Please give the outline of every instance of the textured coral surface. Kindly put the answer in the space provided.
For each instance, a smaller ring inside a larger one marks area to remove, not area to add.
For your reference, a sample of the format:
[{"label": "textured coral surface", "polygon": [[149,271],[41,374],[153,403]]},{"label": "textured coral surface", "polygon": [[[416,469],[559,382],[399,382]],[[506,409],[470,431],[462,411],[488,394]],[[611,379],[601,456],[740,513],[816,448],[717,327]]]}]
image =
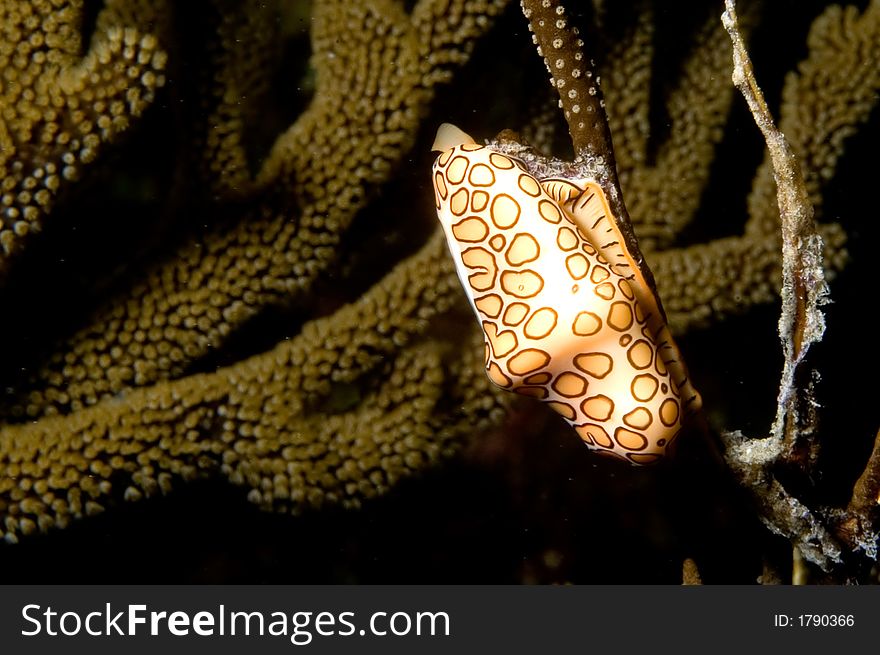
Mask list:
[{"label": "textured coral surface", "polygon": [[[291,0],[271,2],[209,0],[187,3],[1,0],[0,15],[0,526],[5,577],[23,580],[286,581],[679,582],[686,557],[704,582],[751,582],[785,568],[791,544],[766,532],[697,435],[685,436],[674,463],[640,472],[593,458],[564,423],[537,403],[501,397],[482,372],[482,347],[436,222],[429,176],[431,139],[439,122],[453,121],[481,140],[509,127],[558,156],[569,157],[571,145],[517,3],[503,0]],[[634,2],[575,12],[595,48],[626,204],[712,427],[762,434],[772,419],[781,358],[775,333],[780,262],[775,190],[761,139],[730,83],[730,47],[715,3]],[[797,6],[756,2],[741,11],[759,78],[778,121],[800,159],[825,242],[832,297],[825,340],[815,350],[823,433],[821,504],[845,506],[877,431],[870,391],[849,377],[878,357],[863,340],[866,281],[872,279],[871,160],[878,146],[877,94],[880,83],[880,2],[841,7],[811,0]]]}]

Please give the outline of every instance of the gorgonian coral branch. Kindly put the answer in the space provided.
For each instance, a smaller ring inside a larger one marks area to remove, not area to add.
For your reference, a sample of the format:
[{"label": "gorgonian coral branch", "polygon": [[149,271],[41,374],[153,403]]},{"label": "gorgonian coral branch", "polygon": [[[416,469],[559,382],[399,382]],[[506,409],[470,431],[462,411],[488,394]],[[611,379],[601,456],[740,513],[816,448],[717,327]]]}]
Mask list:
[{"label": "gorgonian coral branch", "polygon": [[[803,168],[805,185],[811,202],[817,211],[821,211],[824,188],[834,176],[846,143],[868,119],[877,106],[880,93],[880,2],[872,0],[862,13],[854,6],[831,5],[813,22],[808,37],[809,54],[794,71],[787,75],[783,89],[779,128],[789,141]],[[747,226],[747,234],[771,234],[778,231],[778,219],[774,199],[775,185],[769,153],[762,163],[748,199],[749,219]]]},{"label": "gorgonian coral branch", "polygon": [[[448,74],[434,75],[435,66],[446,70],[465,61],[474,41],[490,27],[489,18],[502,10],[504,1],[455,3],[460,11],[442,28],[425,26],[434,4],[422,2],[411,17],[392,1],[328,1],[315,4],[312,29],[313,59],[318,84],[312,104],[276,141],[256,180],[266,192],[258,207],[244,214],[235,226],[223,225],[187,242],[143,273],[133,286],[96,312],[90,323],[51,353],[47,364],[27,381],[2,413],[15,418],[73,411],[133,386],[144,386],[181,375],[191,363],[223,344],[230,335],[268,306],[294,303],[305,296],[317,278],[333,264],[340,240],[376,188],[389,179],[414,141],[420,119],[438,84],[448,79]],[[429,66],[420,54],[425,47],[418,37],[427,33],[445,55]],[[218,93],[235,93],[237,76],[224,74]],[[244,29],[262,30],[257,20],[224,35],[235,41]],[[226,164],[240,160],[235,138]],[[236,44],[226,43],[226,58],[235,49]],[[245,44],[259,39],[252,34]]]},{"label": "gorgonian coral branch", "polygon": [[866,466],[854,485],[850,500],[844,511],[831,514],[836,524],[836,535],[855,552],[861,551],[876,561],[880,552],[880,431],[878,431]]},{"label": "gorgonian coral branch", "polygon": [[95,161],[106,145],[120,137],[154,100],[157,90],[164,84],[166,55],[161,42],[166,36],[163,17],[164,3],[137,3],[107,2],[98,17],[96,34],[85,55],[81,54],[83,2],[58,3],[4,0],[0,4],[0,66],[4,79],[0,87],[0,278],[4,277],[15,255],[23,249],[29,234],[40,231],[59,194],[74,184]]},{"label": "gorgonian coral branch", "polygon": [[828,288],[824,280],[822,241],[817,230],[801,169],[786,138],[776,127],[755,79],[750,60],[737,27],[734,0],[727,0],[723,20],[733,43],[734,66],[733,81],[745,98],[758,126],[765,138],[773,165],[782,228],[783,284],[782,292],[783,302],[779,331],[783,344],[785,363],[778,404],[779,410],[772,432],[776,439],[782,440],[787,420],[796,419],[794,377],[810,346],[820,340],[824,332],[825,322],[819,306],[827,301]]},{"label": "gorgonian coral branch", "polygon": [[[585,42],[580,38],[578,28],[572,24],[561,0],[521,0],[521,6],[533,35],[533,40],[551,76],[551,84],[557,91],[575,151],[575,163],[582,162],[593,171],[597,182],[604,190],[629,254],[649,287],[656,290],[654,278],[643,257],[620,188],[610,130],[600,85],[600,77],[594,72],[595,62],[585,52]],[[658,310],[663,315],[662,302],[657,298]]]},{"label": "gorgonian coral branch", "polygon": [[[58,416],[0,429],[0,532],[10,541],[102,511],[108,504],[168,492],[175,481],[222,474],[235,484],[248,487],[248,499],[266,508],[296,512],[330,503],[351,507],[386,490],[399,480],[450,454],[461,437],[499,422],[505,402],[483,374],[481,340],[472,332],[467,346],[449,364],[441,347],[415,340],[460,299],[454,272],[439,230],[419,252],[404,262],[353,303],[328,316],[308,323],[297,337],[269,351],[210,374],[196,375],[136,390],[65,417]],[[350,387],[358,402],[333,399],[332,394],[357,381],[368,372],[374,382]]]},{"label": "gorgonian coral branch", "polygon": [[783,343],[784,365],[777,404],[777,415],[768,438],[753,444],[738,434],[728,434],[727,459],[742,481],[751,488],[759,505],[762,519],[771,530],[791,538],[803,556],[825,569],[840,559],[842,551],[822,522],[775,478],[769,467],[782,455],[793,450],[803,434],[814,431],[813,415],[799,416],[799,404],[809,404],[809,390],[801,388],[797,379],[809,346],[821,340],[825,325],[819,305],[826,301],[828,292],[824,280],[821,238],[818,233],[800,167],[785,137],[776,127],[755,77],[751,62],[738,28],[734,0],[726,0],[722,20],[733,44],[733,81],[744,97],[755,120],[765,139],[773,166],[781,221],[783,285],[779,335]]},{"label": "gorgonian coral branch", "polygon": [[551,84],[559,93],[559,101],[569,128],[576,156],[603,157],[610,167],[614,167],[613,150],[598,77],[595,71],[595,62],[584,54],[584,43],[561,2],[557,0],[521,0],[522,10],[534,35],[533,39],[551,76]]},{"label": "gorgonian coral branch", "polygon": [[[635,220],[643,250],[652,251],[671,246],[675,238],[693,219],[703,198],[702,192],[708,183],[716,148],[724,133],[723,127],[728,118],[733,92],[727,77],[730,58],[730,48],[717,17],[712,16],[697,33],[696,41],[665,103],[668,116],[668,138],[659,145],[654,156],[649,156],[646,136],[639,139],[638,166],[630,165],[625,172],[621,170],[621,184],[627,196],[628,209]],[[644,112],[648,112],[651,81],[635,76],[635,80],[626,80],[624,88],[612,93],[612,79],[604,87],[611,117],[615,115],[615,102],[623,102],[622,110],[627,111],[636,98],[643,98]],[[633,126],[626,132],[628,136],[645,120],[636,113]],[[614,139],[620,165],[620,139]]]}]

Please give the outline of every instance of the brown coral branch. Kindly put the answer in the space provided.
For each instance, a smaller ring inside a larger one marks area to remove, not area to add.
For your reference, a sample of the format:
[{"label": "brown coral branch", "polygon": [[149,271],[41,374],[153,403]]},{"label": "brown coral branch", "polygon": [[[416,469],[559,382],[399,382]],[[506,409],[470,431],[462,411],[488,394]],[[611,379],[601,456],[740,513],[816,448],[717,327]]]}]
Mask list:
[{"label": "brown coral branch", "polygon": [[828,301],[828,290],[824,279],[822,241],[818,233],[801,169],[784,135],[777,129],[758,85],[741,35],[738,30],[734,0],[726,0],[726,11],[721,18],[733,42],[734,64],[733,81],[746,100],[758,126],[765,138],[773,165],[782,227],[782,309],[779,326],[785,360],[778,401],[778,412],[772,431],[774,438],[785,442],[790,450],[798,439],[797,415],[798,391],[795,385],[795,376],[811,344],[821,341],[825,326],[824,317],[818,306]]},{"label": "brown coral branch", "polygon": [[[880,2],[873,0],[861,14],[856,6],[830,6],[813,22],[808,37],[809,53],[794,72],[789,73],[784,83],[779,128],[789,141],[802,166],[805,185],[811,202],[817,212],[821,212],[824,189],[836,172],[846,142],[868,118],[877,105],[880,86]],[[775,185],[769,152],[760,167],[748,199],[749,217],[747,232],[751,234],[769,234],[777,232],[779,219],[774,200]]]},{"label": "brown coral branch", "polygon": [[[439,459],[449,457],[462,437],[495,424],[504,416],[505,397],[482,373],[482,339],[472,331],[468,344],[447,363],[441,348],[412,342],[431,328],[433,320],[461,300],[454,270],[440,229],[420,251],[402,263],[354,303],[306,325],[300,335],[266,353],[209,374],[197,375],[136,390],[65,417],[49,417],[25,425],[0,428],[0,532],[9,542],[101,511],[110,503],[169,492],[175,480],[222,474],[235,484],[249,487],[248,499],[264,507],[296,512],[330,503],[353,507]],[[354,406],[331,395],[349,385],[354,394],[364,394]],[[373,372],[380,383],[356,384],[366,372]]]},{"label": "brown coral branch", "polygon": [[[778,235],[766,236],[746,234],[718,239],[710,243],[650,252],[648,256],[657,284],[658,291],[663,297],[669,323],[673,333],[682,333],[692,328],[714,324],[749,307],[770,303],[778,297],[781,279],[781,267],[779,259],[781,240]],[[820,233],[826,249],[826,257],[840,267],[846,234],[838,223],[820,225]]]},{"label": "brown coral branch", "polygon": [[824,279],[821,237],[818,233],[801,169],[784,135],[776,128],[757,82],[741,36],[738,30],[734,0],[726,0],[726,11],[722,18],[734,45],[734,68],[733,81],[746,100],[758,126],[765,138],[773,165],[783,236],[783,309],[779,327],[786,362],[780,394],[780,407],[786,407],[785,415],[778,415],[773,431],[776,438],[782,438],[784,416],[791,414],[793,407],[789,401],[795,372],[811,344],[820,340],[824,331],[824,318],[818,306],[827,301],[828,291]]},{"label": "brown coral branch", "polygon": [[862,474],[857,481],[854,487],[851,499],[847,508],[849,513],[866,514],[875,525],[880,518],[880,431],[878,431],[870,457]]},{"label": "brown coral branch", "polygon": [[117,140],[155,99],[157,90],[164,85],[166,54],[161,41],[165,39],[164,3],[108,1],[98,16],[96,33],[86,53],[81,55],[80,23],[83,19],[83,2],[57,3],[3,0],[0,4],[0,67],[5,81],[0,85],[0,278],[5,277],[11,264],[33,233],[40,232],[58,197],[89,169],[109,143]]},{"label": "brown coral branch", "polygon": [[[556,89],[568,126],[576,157],[574,162],[585,161],[602,174],[596,180],[604,189],[629,253],[648,285],[656,290],[654,277],[643,256],[620,188],[610,129],[600,85],[600,78],[594,71],[595,61],[584,52],[585,43],[579,36],[579,30],[571,24],[562,0],[521,0],[521,8],[533,34],[533,39],[551,77],[551,85]],[[659,296],[657,302],[660,313],[664,312]]]},{"label": "brown coral branch", "polygon": [[196,135],[192,146],[203,176],[203,184],[210,188],[213,196],[221,198],[239,198],[245,196],[252,186],[253,177],[248,165],[248,153],[245,147],[249,123],[266,120],[259,113],[266,98],[281,50],[279,6],[277,2],[258,2],[251,0],[241,3],[229,3],[224,0],[212,0],[213,9],[220,13],[216,30],[205,46],[210,62],[198,83],[199,89],[194,128]]},{"label": "brown coral branch", "polygon": [[850,500],[844,512],[837,516],[836,534],[855,551],[862,551],[876,560],[878,555],[878,542],[880,542],[880,431],[878,431],[869,459],[862,473],[854,485]]},{"label": "brown coral branch", "polygon": [[733,43],[733,81],[744,97],[755,120],[765,139],[774,168],[782,230],[782,309],[778,331],[783,345],[784,363],[776,416],[769,438],[753,443],[741,440],[741,435],[727,434],[727,459],[742,482],[751,489],[759,505],[762,520],[773,531],[791,538],[805,557],[825,569],[833,562],[840,562],[841,549],[819,518],[785,489],[772,473],[771,467],[781,455],[792,450],[802,435],[812,433],[814,416],[809,412],[801,418],[798,414],[799,404],[809,400],[808,390],[800,389],[795,379],[810,345],[820,340],[824,331],[824,318],[818,306],[827,300],[822,261],[822,241],[817,229],[800,167],[785,137],[776,127],[756,80],[749,56],[738,28],[734,0],[725,0],[726,9],[721,19]]},{"label": "brown coral branch", "polygon": [[[654,52],[655,33],[652,27],[650,2],[637,5],[634,25],[627,24],[620,37],[604,34],[603,83],[621,182],[641,247],[651,265],[673,332],[713,323],[778,297],[781,275],[779,256],[779,215],[774,194],[775,188],[769,156],[757,175],[749,201],[745,233],[687,247],[676,247],[682,228],[689,224],[705,194],[716,146],[722,136],[734,88],[727,82],[731,44],[720,22],[713,18],[702,27],[678,80],[667,90],[668,137],[653,153],[648,146],[648,109],[651,105],[650,61],[660,55]],[[873,6],[861,16],[852,8],[841,12],[832,7],[816,20],[810,32],[811,51],[799,67],[799,75],[790,74],[785,81],[780,126],[799,155],[803,154],[804,172],[811,197],[818,199],[835,172],[845,135],[853,135],[878,101],[876,71],[880,70],[877,11]],[[838,223],[820,226],[829,274],[841,270],[846,261],[846,235]],[[753,3],[746,6],[746,27],[759,11]],[[829,131],[830,140],[813,138],[815,133]]]},{"label": "brown coral branch", "polygon": [[[666,103],[670,133],[648,166],[647,137],[641,147],[642,165],[621,173],[621,185],[626,193],[628,209],[636,221],[641,245],[646,252],[669,247],[678,233],[691,222],[702,200],[702,191],[708,182],[712,167],[704,164],[712,161],[718,143],[721,139],[733,97],[733,89],[727,79],[730,57],[730,46],[715,16],[708,19],[697,35],[697,40]],[[632,82],[626,85],[626,93],[613,92],[610,78],[605,90],[610,115],[614,116],[614,101],[632,104],[637,100],[621,97],[636,91]],[[641,80],[642,90],[634,96],[649,95],[650,80]],[[614,139],[620,165],[619,139]]]},{"label": "brown coral branch", "polygon": [[789,493],[783,485],[774,477],[770,465],[778,453],[774,443],[769,443],[772,439],[748,439],[736,432],[723,435],[726,442],[725,458],[740,484],[751,492],[760,519],[771,532],[789,538],[807,559],[825,570],[841,562],[842,549],[835,537],[825,525],[824,521],[799,500]]},{"label": "brown coral branch", "polygon": [[[279,136],[257,177],[257,185],[268,190],[259,205],[230,229],[226,224],[188,241],[144,272],[132,287],[96,312],[88,324],[50,354],[48,363],[33,375],[4,413],[17,418],[75,411],[131,387],[140,387],[179,376],[195,361],[222,345],[232,334],[266,307],[294,303],[304,297],[319,276],[334,263],[338,244],[371,193],[390,178],[414,140],[420,120],[438,84],[448,80],[450,69],[464,62],[477,37],[485,33],[507,0],[458,0],[454,20],[445,21],[445,29],[426,23],[437,8],[433,2],[421,2],[410,17],[396,2],[326,0],[314,6],[312,37],[318,88],[313,103],[286,132]],[[439,54],[430,66],[422,55],[426,45],[419,37],[428,38]],[[224,93],[235,89],[237,76],[225,76]],[[230,35],[240,37],[244,25]],[[263,29],[258,20],[250,27]]]},{"label": "brown coral branch", "polygon": [[572,25],[561,0],[521,0],[522,9],[533,35],[534,41],[551,77],[551,85],[557,90],[576,155],[586,157],[603,157],[613,168],[614,157],[599,77],[594,71],[595,62],[584,54],[584,43],[579,34],[579,29]]},{"label": "brown coral branch", "polygon": [[[650,94],[652,71],[651,61],[654,56],[654,40],[655,36],[653,3],[647,0],[638,0],[629,11],[634,15],[635,23],[625,25],[619,38],[600,32],[602,39],[599,50],[603,53],[600,62],[604,82],[600,88],[605,97],[609,126],[615,138],[615,157],[621,184],[626,193],[634,219],[642,223],[646,220],[633,204],[633,197],[641,196],[640,185],[629,183],[634,171],[647,168],[647,152],[651,128],[650,119],[651,99]],[[644,195],[647,202],[657,191]],[[644,241],[644,230],[640,228],[640,238]],[[601,20],[601,14],[596,15],[597,22]]]}]

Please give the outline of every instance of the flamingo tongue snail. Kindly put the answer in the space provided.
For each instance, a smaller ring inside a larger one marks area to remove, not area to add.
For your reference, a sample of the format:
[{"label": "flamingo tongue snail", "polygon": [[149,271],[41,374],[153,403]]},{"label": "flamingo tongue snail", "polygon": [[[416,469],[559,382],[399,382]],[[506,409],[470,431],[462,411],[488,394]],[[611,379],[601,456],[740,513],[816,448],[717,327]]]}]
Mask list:
[{"label": "flamingo tongue snail", "polygon": [[676,438],[687,413],[698,410],[701,400],[691,383],[654,294],[630,256],[602,188],[591,179],[536,178],[519,159],[478,143],[458,128],[445,123],[439,128],[433,149],[441,152],[432,167],[436,206],[459,277],[485,336],[486,375],[498,386],[542,400],[565,418],[591,449],[638,465],[659,461]]}]

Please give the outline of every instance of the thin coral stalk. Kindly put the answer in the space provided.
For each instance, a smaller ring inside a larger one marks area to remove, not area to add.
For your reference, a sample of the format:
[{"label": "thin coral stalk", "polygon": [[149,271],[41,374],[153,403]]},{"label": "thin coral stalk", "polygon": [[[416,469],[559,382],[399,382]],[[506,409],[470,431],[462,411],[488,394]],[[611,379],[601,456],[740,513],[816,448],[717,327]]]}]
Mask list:
[{"label": "thin coral stalk", "polygon": [[876,559],[878,554],[878,541],[880,530],[880,431],[878,431],[871,454],[863,472],[854,485],[851,498],[843,515],[838,524],[837,535],[850,545],[853,550],[862,550],[870,557]]},{"label": "thin coral stalk", "polygon": [[[538,49],[551,76],[551,84],[559,94],[559,102],[567,122],[576,157],[575,163],[586,162],[594,170],[602,171],[596,182],[603,187],[629,253],[649,286],[656,291],[654,278],[643,257],[620,188],[610,129],[600,84],[600,78],[594,71],[595,61],[585,53],[585,44],[569,17],[561,0],[521,0],[521,6]],[[658,297],[658,310],[666,317]]]},{"label": "thin coral stalk", "polygon": [[841,549],[818,517],[805,505],[792,495],[774,476],[771,468],[785,451],[791,451],[799,437],[814,431],[814,413],[808,411],[801,422],[797,409],[800,402],[809,401],[809,389],[801,389],[796,381],[809,346],[820,340],[824,331],[824,318],[818,306],[827,301],[828,292],[824,280],[822,252],[823,245],[813,218],[813,212],[800,167],[785,137],[776,127],[756,80],[750,59],[738,28],[734,0],[725,0],[726,10],[721,18],[733,44],[733,82],[743,95],[755,120],[765,139],[773,166],[781,220],[783,269],[782,306],[779,328],[785,360],[778,400],[777,414],[768,439],[756,440],[743,439],[739,434],[727,434],[727,458],[742,483],[753,491],[763,522],[773,531],[791,538],[802,556],[825,569],[840,561]]},{"label": "thin coral stalk", "polygon": [[727,0],[722,20],[732,40],[734,63],[733,82],[743,95],[767,144],[774,170],[783,237],[783,269],[782,310],[779,323],[779,333],[782,341],[785,361],[778,401],[778,412],[771,432],[777,440],[785,439],[790,447],[796,438],[795,430],[797,394],[795,375],[811,344],[821,341],[825,326],[824,317],[819,307],[828,301],[828,289],[824,279],[822,239],[818,233],[802,171],[786,138],[776,127],[754,75],[752,65],[738,28],[734,0]]},{"label": "thin coral stalk", "polygon": [[559,0],[522,0],[521,5],[536,44],[551,76],[551,84],[557,90],[575,150],[577,156],[602,156],[613,165],[613,152],[604,103],[593,59],[584,56],[584,43],[577,28],[572,25],[563,5]]}]

